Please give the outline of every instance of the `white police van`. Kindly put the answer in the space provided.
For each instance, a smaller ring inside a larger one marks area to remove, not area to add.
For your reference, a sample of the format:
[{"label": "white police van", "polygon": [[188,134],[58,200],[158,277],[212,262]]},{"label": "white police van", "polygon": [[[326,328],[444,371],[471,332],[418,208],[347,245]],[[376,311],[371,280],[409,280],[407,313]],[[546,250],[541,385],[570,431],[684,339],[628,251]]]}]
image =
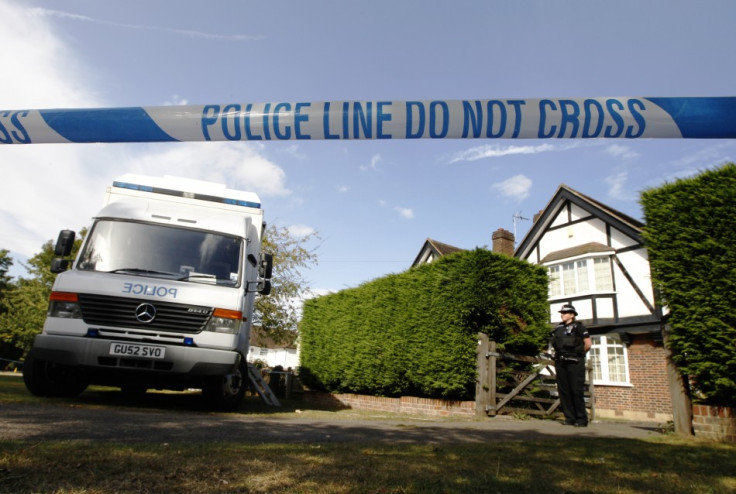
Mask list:
[{"label": "white police van", "polygon": [[147,389],[201,389],[209,405],[217,409],[235,409],[240,403],[248,384],[247,352],[256,293],[269,294],[272,256],[260,252],[264,225],[260,200],[255,193],[227,189],[224,185],[178,178],[124,175],[107,188],[103,209],[98,213],[70,270],[68,260],[74,241],[74,232],[67,230],[60,232],[51,271],[59,273],[53,286],[47,316],[42,333],[37,335],[24,365],[24,381],[31,393],[41,396],[77,396],[90,384],[115,386],[131,396],[144,394]]}]

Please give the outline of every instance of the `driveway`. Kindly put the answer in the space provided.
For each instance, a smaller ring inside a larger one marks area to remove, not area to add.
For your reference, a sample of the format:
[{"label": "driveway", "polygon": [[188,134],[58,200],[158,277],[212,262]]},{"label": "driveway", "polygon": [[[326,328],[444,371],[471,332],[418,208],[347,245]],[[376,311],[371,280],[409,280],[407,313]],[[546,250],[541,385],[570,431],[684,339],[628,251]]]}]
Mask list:
[{"label": "driveway", "polygon": [[50,402],[39,404],[15,403],[0,403],[0,439],[12,441],[48,441],[71,440],[97,442],[144,442],[159,443],[224,441],[242,443],[378,443],[405,444],[448,443],[482,443],[511,440],[547,439],[563,436],[627,438],[637,439],[659,434],[657,424],[645,423],[600,421],[583,428],[564,426],[555,421],[534,419],[522,420],[504,416],[477,420],[424,420],[415,416],[386,418],[376,417],[347,418],[340,414],[320,413],[318,418],[305,417],[298,413],[284,414],[274,417],[262,414],[223,414],[194,411],[169,411],[158,409],[102,408]]}]

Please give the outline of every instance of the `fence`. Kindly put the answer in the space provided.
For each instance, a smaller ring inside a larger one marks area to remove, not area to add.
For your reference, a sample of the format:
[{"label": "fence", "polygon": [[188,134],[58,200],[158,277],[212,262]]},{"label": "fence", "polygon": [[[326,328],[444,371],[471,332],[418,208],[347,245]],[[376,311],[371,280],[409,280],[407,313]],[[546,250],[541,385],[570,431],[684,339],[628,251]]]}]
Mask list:
[{"label": "fence", "polygon": [[[559,414],[560,401],[557,393],[554,361],[544,358],[516,355],[498,352],[496,342],[489,340],[487,335],[480,333],[478,337],[477,371],[478,377],[476,388],[476,416],[518,413],[541,416],[555,416]],[[594,388],[591,384],[591,367],[589,362],[586,369],[585,398],[591,421],[595,418],[595,405]],[[513,366],[509,362],[519,362],[531,365]]]}]

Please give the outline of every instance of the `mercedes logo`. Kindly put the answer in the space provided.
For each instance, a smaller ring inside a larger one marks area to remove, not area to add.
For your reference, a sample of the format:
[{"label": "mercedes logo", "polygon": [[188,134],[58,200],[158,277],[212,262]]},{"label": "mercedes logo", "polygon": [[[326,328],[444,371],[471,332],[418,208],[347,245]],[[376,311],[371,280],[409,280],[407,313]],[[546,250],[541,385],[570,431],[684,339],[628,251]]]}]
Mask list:
[{"label": "mercedes logo", "polygon": [[156,310],[155,306],[149,303],[142,303],[136,308],[135,312],[135,316],[138,321],[142,323],[148,323],[152,322],[156,315]]}]

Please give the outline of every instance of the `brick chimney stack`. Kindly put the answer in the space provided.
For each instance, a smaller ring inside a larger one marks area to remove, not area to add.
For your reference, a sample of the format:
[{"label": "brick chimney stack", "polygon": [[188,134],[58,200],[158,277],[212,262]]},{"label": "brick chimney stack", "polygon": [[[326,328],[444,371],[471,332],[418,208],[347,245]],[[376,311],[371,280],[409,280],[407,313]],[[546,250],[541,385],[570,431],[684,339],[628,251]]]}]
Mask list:
[{"label": "brick chimney stack", "polygon": [[515,237],[513,233],[502,228],[498,228],[492,235],[493,248],[492,249],[494,253],[498,253],[510,256],[514,256],[514,249]]}]

